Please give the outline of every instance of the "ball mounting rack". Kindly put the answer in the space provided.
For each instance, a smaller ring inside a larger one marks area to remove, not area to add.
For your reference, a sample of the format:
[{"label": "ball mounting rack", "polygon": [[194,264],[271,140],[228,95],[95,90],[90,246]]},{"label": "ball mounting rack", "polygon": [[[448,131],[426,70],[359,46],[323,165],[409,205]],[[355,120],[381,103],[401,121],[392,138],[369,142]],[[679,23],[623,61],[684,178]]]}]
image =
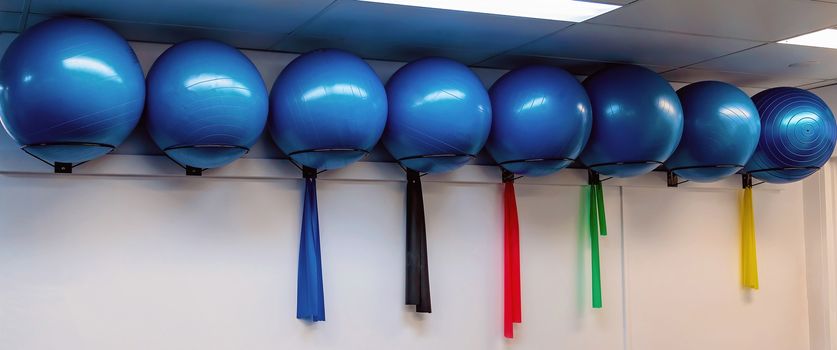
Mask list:
[{"label": "ball mounting rack", "polygon": [[741,173],[742,177],[742,188],[751,188],[758,185],[765,183],[765,181],[761,181],[753,184],[753,178],[752,174],[762,172],[778,171],[797,170],[812,170],[816,171],[820,169],[820,167],[814,166],[805,166],[803,167],[782,167],[753,170],[745,173]]},{"label": "ball mounting rack", "polygon": [[33,147],[60,146],[94,147],[108,148],[108,154],[117,148],[110,144],[87,142],[65,141],[67,142],[60,142],[38,143],[24,145],[19,148],[29,155],[54,168],[54,173],[72,173],[73,168],[88,162],[90,160],[77,163],[56,162],[52,163],[32,153],[28,148]]},{"label": "ball mounting rack", "polygon": [[170,156],[168,152],[174,150],[198,148],[217,149],[239,149],[244,150],[244,156],[251,150],[247,147],[237,145],[219,144],[194,144],[192,145],[179,145],[167,147],[163,151],[167,158],[171,160],[186,171],[186,176],[201,176],[203,171],[208,170],[208,168],[198,168],[182,164]]},{"label": "ball mounting rack", "polygon": [[719,164],[715,165],[707,165],[693,166],[677,167],[668,169],[663,166],[661,170],[667,172],[667,187],[677,187],[681,184],[686,183],[691,181],[687,180],[680,181],[679,177],[674,172],[678,170],[701,169],[713,169],[720,168],[718,169],[737,168],[743,168],[745,165],[733,164]]}]

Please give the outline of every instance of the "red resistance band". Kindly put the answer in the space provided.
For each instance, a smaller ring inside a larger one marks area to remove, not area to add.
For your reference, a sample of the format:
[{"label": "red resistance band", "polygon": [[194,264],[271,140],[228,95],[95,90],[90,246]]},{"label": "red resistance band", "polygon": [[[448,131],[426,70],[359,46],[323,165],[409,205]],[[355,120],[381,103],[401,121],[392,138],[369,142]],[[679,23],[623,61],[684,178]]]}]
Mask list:
[{"label": "red resistance band", "polygon": [[504,193],[503,197],[504,215],[504,337],[513,339],[514,335],[513,323],[521,323],[521,293],[520,270],[519,230],[518,215],[513,181],[504,182]]}]

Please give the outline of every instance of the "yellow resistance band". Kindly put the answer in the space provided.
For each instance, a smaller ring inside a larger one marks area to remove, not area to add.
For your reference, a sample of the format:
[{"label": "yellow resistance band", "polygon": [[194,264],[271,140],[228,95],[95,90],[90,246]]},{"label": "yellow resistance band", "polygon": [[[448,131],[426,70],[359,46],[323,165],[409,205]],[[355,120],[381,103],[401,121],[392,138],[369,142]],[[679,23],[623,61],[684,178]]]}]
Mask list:
[{"label": "yellow resistance band", "polygon": [[741,220],[742,260],[742,282],[744,287],[757,290],[759,287],[756,248],[755,231],[753,210],[752,197],[752,188],[744,188],[741,203],[741,209],[740,216]]}]

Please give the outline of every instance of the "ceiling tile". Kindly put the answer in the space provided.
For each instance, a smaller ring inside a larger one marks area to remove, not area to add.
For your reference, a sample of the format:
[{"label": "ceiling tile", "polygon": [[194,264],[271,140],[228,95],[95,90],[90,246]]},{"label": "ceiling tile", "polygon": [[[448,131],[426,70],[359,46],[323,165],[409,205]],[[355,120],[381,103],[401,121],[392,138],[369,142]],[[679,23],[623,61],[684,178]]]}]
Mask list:
[{"label": "ceiling tile", "polygon": [[837,85],[837,80],[823,80],[818,82],[797,86],[797,87],[810,90],[815,89],[822,88],[834,85]]},{"label": "ceiling tile", "polygon": [[214,28],[247,32],[288,33],[328,6],[333,0],[307,0],[303,1],[285,0],[176,0],[111,1],[91,0],[31,0],[30,12],[51,15],[72,15],[132,22],[139,22]]},{"label": "ceiling tile", "polygon": [[450,58],[466,64],[470,64],[481,61],[486,57],[493,55],[494,51],[476,48],[434,47],[417,45],[395,40],[368,40],[360,38],[332,38],[310,37],[298,35],[292,35],[272,48],[276,50],[298,53],[303,53],[322,48],[333,48],[346,50],[364,58],[371,59],[402,61],[411,61],[419,58],[431,56],[438,56]]},{"label": "ceiling tile", "polygon": [[107,21],[103,22],[123,35],[127,40],[175,43],[193,39],[214,39],[238,48],[261,49],[269,49],[277,40],[281,39],[282,34],[258,33],[239,31],[171,25],[153,25],[142,23]]},{"label": "ceiling tile", "polygon": [[[609,62],[590,60],[586,60],[558,57],[527,55],[506,54],[489,59],[478,64],[479,66],[495,68],[512,69],[534,64],[542,64],[556,66],[560,67],[573,74],[580,75],[589,75],[611,64],[625,62]],[[648,68],[658,72],[670,70],[675,67],[665,66],[644,65]]]},{"label": "ceiling tile", "polygon": [[569,22],[553,21],[475,13],[355,1],[341,0],[303,27],[294,32],[290,40],[292,44],[280,43],[281,48],[312,45],[305,45],[304,41],[310,41],[314,38],[328,38],[327,44],[338,43],[363,46],[364,51],[376,52],[376,57],[396,59],[405,55],[396,53],[393,57],[379,56],[391,50],[405,51],[409,48],[433,48],[437,51],[451,50],[472,53],[487,53],[484,58],[515,47],[553,32],[570,25]]},{"label": "ceiling tile", "polygon": [[768,75],[780,75],[793,76],[816,79],[837,79],[837,50],[832,49],[783,44],[769,44],[727,56],[707,61],[690,67],[707,70],[733,71],[753,74]]},{"label": "ceiling tile", "polygon": [[20,21],[21,17],[21,13],[11,12],[6,12],[0,11],[0,32],[17,32],[19,29]]},{"label": "ceiling tile", "polygon": [[26,21],[24,30],[29,28],[36,24],[37,24],[51,18],[50,16],[46,15],[33,14],[29,14],[26,19]]},{"label": "ceiling tile", "polygon": [[[259,32],[250,32],[200,27],[154,24],[100,19],[96,19],[115,30],[128,40],[164,43],[176,43],[192,39],[214,39],[238,48],[261,49],[268,49],[283,37],[283,34]],[[28,17],[27,28],[49,18],[44,15],[37,15],[33,14]]]},{"label": "ceiling tile", "polygon": [[629,26],[659,30],[762,41],[776,41],[828,27],[837,24],[837,5],[818,1],[788,0],[651,0],[642,0],[590,20],[595,23]]},{"label": "ceiling tile", "polygon": [[18,35],[17,33],[0,33],[0,57],[2,57],[8,47],[12,42]]},{"label": "ceiling tile", "polygon": [[514,54],[575,58],[612,62],[619,62],[678,67],[738,51],[760,44],[750,41],[654,31],[632,28],[580,23],[559,32],[513,50]]},{"label": "ceiling tile", "polygon": [[0,2],[0,11],[15,12],[24,12],[24,0],[4,0]]},{"label": "ceiling tile", "polygon": [[684,68],[668,72],[662,74],[665,79],[672,81],[689,83],[707,80],[714,80],[726,82],[741,87],[747,87],[768,88],[780,86],[797,86],[814,83],[820,80],[790,76],[768,75],[759,75],[736,72],[705,70],[688,68]]}]

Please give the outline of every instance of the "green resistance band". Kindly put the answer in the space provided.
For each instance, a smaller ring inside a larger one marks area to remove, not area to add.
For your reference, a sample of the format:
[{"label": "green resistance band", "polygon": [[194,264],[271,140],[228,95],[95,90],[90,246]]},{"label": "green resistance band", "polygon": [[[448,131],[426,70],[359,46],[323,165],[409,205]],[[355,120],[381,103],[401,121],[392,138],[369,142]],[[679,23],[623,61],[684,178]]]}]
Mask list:
[{"label": "green resistance band", "polygon": [[589,211],[589,227],[588,231],[590,236],[591,244],[591,261],[592,265],[591,269],[592,277],[592,302],[593,308],[602,308],[601,277],[601,273],[599,243],[598,235],[607,236],[607,227],[604,207],[603,190],[601,183],[588,186],[587,204]]}]

